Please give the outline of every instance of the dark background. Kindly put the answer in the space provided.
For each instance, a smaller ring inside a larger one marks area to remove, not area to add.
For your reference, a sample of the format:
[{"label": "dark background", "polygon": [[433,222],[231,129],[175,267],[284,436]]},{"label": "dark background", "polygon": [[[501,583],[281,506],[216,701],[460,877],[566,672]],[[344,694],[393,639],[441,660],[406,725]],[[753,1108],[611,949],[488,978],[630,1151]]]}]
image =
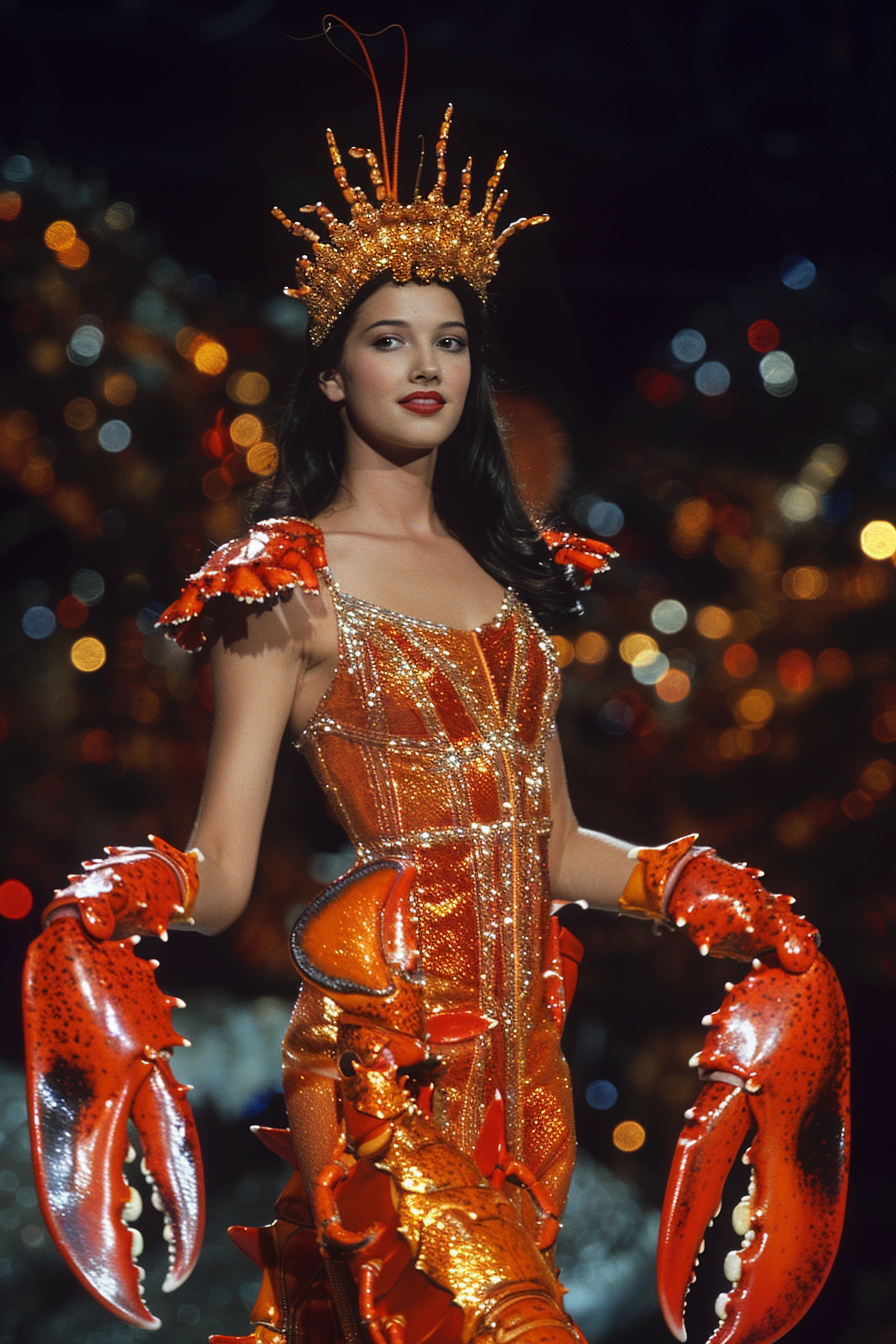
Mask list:
[{"label": "dark background", "polygon": [[[552,222],[511,242],[494,292],[511,406],[538,406],[537,480],[583,528],[595,494],[624,510],[619,559],[586,606],[586,623],[612,641],[645,628],[660,597],[756,614],[719,642],[682,632],[693,690],[682,706],[664,706],[613,653],[597,667],[571,661],[562,724],[574,801],[584,823],[650,843],[695,829],[730,857],[758,863],[819,924],[848,994],[856,1038],[856,1164],[844,1246],[829,1285],[793,1340],[890,1344],[894,1330],[890,1030],[895,972],[891,792],[866,786],[869,763],[892,760],[896,701],[892,564],[863,557],[858,532],[871,518],[894,520],[896,357],[894,206],[894,12],[887,3],[694,3],[343,6],[344,17],[367,32],[395,19],[407,25],[411,58],[400,189],[410,192],[421,131],[430,153],[445,102],[455,103],[448,182],[473,153],[475,205],[499,149],[509,149],[507,220],[547,209]],[[322,131],[331,124],[341,146],[377,143],[369,86],[322,41],[296,42],[318,30],[319,13],[303,3],[170,4],[123,0],[116,4],[0,3],[3,74],[0,152],[70,173],[69,188],[24,182],[22,216],[5,225],[2,414],[25,407],[38,421],[58,485],[85,491],[80,514],[68,495],[34,493],[13,450],[3,461],[3,774],[9,838],[3,874],[31,887],[38,906],[78,861],[106,842],[138,843],[150,828],[183,845],[198,795],[209,710],[203,673],[176,695],[140,657],[143,613],[170,600],[185,569],[241,525],[231,496],[210,503],[199,486],[212,462],[200,442],[227,396],[179,360],[159,324],[147,338],[161,376],[138,376],[134,445],[113,462],[62,416],[71,397],[97,396],[83,368],[38,372],[28,349],[36,331],[65,344],[77,312],[99,313],[109,337],[103,355],[140,366],[133,301],[149,279],[185,316],[271,379],[270,422],[287,389],[296,344],[264,306],[291,278],[293,246],[267,212],[322,199],[339,211]],[[606,1114],[581,1105],[581,1142],[658,1204],[678,1120],[694,1089],[684,1064],[731,971],[632,925],[592,917],[583,929],[589,952],[569,1041],[580,1096],[596,1071],[619,1087],[620,1103]],[[255,910],[241,928],[217,941],[172,940],[162,973],[172,993],[220,986],[246,998],[292,986],[281,933],[285,912],[314,890],[312,854],[339,852],[340,836],[285,752]],[[38,278],[56,265],[40,238],[52,219],[73,218],[86,231],[114,200],[135,206],[130,244],[98,229],[89,266],[64,277],[82,296],[71,311]],[[83,628],[32,641],[21,630],[22,582],[37,577],[58,602],[73,570],[87,566],[106,577],[106,595]],[[849,462],[835,488],[850,495],[805,525],[784,521],[775,501],[823,442],[842,444]],[[800,377],[792,397],[767,395],[745,332],[757,317],[775,321]],[[704,398],[668,352],[672,336],[693,325],[732,374],[728,393]],[[774,679],[778,658],[791,648],[845,651],[850,675],[788,696]],[[5,922],[7,1059],[19,1064],[16,982],[25,944],[38,928],[36,914]],[[753,684],[772,688],[777,707],[767,729],[743,730],[735,694]],[[83,632],[105,640],[110,658],[100,673],[72,678],[66,648]],[[676,508],[687,499],[708,500],[712,517],[691,551],[675,542]],[[826,574],[828,593],[816,602],[794,601],[784,580],[801,565]],[[214,1131],[211,1170],[223,1176],[251,1162],[237,1141]],[[609,1135],[621,1117],[644,1122],[649,1140],[636,1155],[617,1154]],[[778,265],[788,253],[811,258],[818,278],[803,292],[782,285]],[[399,77],[394,33],[373,43],[388,103]],[[735,638],[755,649],[759,664],[742,685],[721,661]],[[600,1065],[577,1043],[582,1021],[608,1032]],[[106,759],[91,759],[85,736],[101,729],[113,744]],[[666,405],[645,392],[658,370],[674,380]],[[632,710],[627,731],[607,730],[609,701]],[[653,1319],[626,1334],[630,1342],[666,1337]],[[123,537],[99,521],[111,508],[127,519]],[[179,263],[181,279],[159,280],[159,257]],[[767,564],[755,562],[757,541],[775,548]]]}]

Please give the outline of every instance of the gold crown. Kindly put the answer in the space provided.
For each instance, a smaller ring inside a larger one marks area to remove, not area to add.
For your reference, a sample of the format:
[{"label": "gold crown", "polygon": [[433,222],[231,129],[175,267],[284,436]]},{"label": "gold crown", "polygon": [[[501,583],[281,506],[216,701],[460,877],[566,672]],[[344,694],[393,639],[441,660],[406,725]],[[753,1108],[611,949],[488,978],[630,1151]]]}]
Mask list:
[{"label": "gold crown", "polygon": [[435,185],[426,198],[416,194],[411,204],[401,205],[394,193],[394,166],[390,182],[385,181],[376,155],[370,150],[351,148],[350,157],[366,160],[379,206],[373,204],[363,190],[351,186],[332,132],[326,134],[337,183],[351,207],[351,221],[343,223],[322,203],[302,207],[302,213],[315,213],[328,230],[329,240],[323,243],[316,231],[290,219],[277,207],[272,212],[293,234],[311,241],[314,258],[300,256],[296,263],[297,286],[283,292],[304,301],[309,313],[309,333],[312,344],[318,346],[361,288],[381,272],[390,271],[397,283],[465,280],[483,301],[488,284],[498,270],[498,251],[510,235],[550,218],[544,214],[517,220],[495,237],[495,226],[506,199],[506,190],[496,196],[507,155],[503,152],[488,183],[482,210],[470,213],[471,159],[463,169],[459,200],[454,206],[445,203],[445,155],[453,108],[448,105],[436,147],[437,176]]}]

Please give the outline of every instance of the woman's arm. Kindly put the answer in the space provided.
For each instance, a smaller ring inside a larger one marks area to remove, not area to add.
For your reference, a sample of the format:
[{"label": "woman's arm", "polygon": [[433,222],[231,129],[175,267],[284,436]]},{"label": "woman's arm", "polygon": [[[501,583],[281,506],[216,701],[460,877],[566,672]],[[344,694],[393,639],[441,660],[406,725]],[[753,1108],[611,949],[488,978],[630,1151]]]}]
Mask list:
[{"label": "woman's arm", "polygon": [[551,791],[553,827],[550,842],[550,874],[552,894],[560,900],[585,900],[590,906],[618,911],[618,902],[636,862],[628,857],[632,843],[581,828],[573,812],[568,792],[559,737],[555,734],[547,743],[546,760]]},{"label": "woman's arm", "polygon": [[272,609],[248,616],[245,634],[233,641],[217,640],[212,652],[215,713],[206,778],[196,823],[190,843],[201,852],[199,892],[193,914],[195,928],[210,935],[232,924],[244,909],[250,895],[277,756],[295,702],[298,685],[306,666],[305,643],[302,637],[301,600],[277,603]]}]

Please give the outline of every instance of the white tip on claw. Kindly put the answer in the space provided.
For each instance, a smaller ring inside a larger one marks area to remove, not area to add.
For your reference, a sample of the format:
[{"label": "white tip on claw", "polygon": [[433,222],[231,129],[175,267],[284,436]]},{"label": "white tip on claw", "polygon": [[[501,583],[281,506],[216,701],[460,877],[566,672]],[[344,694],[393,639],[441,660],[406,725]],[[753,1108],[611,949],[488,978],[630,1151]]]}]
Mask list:
[{"label": "white tip on claw", "polygon": [[716,1299],[714,1306],[715,1312],[719,1319],[723,1321],[727,1319],[728,1294],[722,1292]]},{"label": "white tip on claw", "polygon": [[702,1019],[702,1025],[707,1028],[713,1024],[713,1014],[706,1014]]},{"label": "white tip on claw", "polygon": [[708,955],[710,950],[710,945],[707,943],[705,943],[700,945],[699,949],[700,955],[704,957]]},{"label": "white tip on claw", "polygon": [[757,971],[762,968],[762,961],[758,958],[754,958],[752,962],[752,968]]},{"label": "white tip on claw", "polygon": [[690,1058],[688,1062],[688,1066],[695,1068],[699,1066],[700,1062],[700,1053],[699,1051]]}]

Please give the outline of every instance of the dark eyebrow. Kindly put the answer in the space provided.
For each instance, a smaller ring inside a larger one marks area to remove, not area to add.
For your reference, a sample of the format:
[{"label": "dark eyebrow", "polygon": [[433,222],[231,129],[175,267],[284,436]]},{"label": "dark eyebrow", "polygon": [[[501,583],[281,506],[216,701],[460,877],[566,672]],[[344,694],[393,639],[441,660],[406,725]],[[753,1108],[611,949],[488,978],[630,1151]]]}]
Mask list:
[{"label": "dark eyebrow", "polygon": [[[401,319],[382,319],[371,324],[360,333],[365,334],[374,329],[382,326],[407,328],[411,325],[408,321]],[[466,330],[466,325],[462,318],[455,320],[448,320],[439,324],[438,329],[449,327],[459,327]]]}]

